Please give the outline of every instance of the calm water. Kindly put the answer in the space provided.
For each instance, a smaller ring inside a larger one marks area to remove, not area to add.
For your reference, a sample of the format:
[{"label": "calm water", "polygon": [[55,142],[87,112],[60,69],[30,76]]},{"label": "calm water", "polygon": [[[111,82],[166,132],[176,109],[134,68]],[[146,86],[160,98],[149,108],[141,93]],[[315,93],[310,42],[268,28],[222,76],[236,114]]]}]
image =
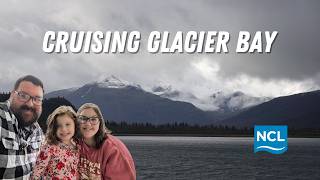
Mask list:
[{"label": "calm water", "polygon": [[265,152],[253,153],[253,138],[208,137],[163,137],[141,136],[119,136],[129,148],[134,158],[136,164],[138,180],[163,180],[180,179],[201,180],[216,179],[220,180],[239,179],[266,179],[270,180],[277,179],[295,179],[299,180],[306,179],[320,179],[320,138],[288,138],[288,151],[281,155],[273,155]]}]

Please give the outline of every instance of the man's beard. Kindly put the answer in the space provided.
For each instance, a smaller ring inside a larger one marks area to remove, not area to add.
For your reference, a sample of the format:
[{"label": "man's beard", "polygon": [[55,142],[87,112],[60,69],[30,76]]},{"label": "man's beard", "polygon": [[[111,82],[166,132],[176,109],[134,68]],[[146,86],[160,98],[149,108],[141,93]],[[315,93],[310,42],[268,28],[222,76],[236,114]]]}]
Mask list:
[{"label": "man's beard", "polygon": [[[39,117],[35,109],[31,107],[28,107],[27,105],[23,105],[17,108],[15,107],[12,107],[12,110],[18,121],[20,127],[24,127],[29,126],[38,120]],[[28,110],[32,112],[32,118],[28,120],[27,121],[23,115],[23,111],[28,111]]]}]

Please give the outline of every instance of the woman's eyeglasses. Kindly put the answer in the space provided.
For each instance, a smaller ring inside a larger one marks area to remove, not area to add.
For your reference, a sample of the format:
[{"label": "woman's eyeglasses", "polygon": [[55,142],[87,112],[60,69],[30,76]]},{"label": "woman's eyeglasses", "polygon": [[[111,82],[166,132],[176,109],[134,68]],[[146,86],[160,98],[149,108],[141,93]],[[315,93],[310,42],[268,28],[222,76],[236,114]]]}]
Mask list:
[{"label": "woman's eyeglasses", "polygon": [[89,117],[81,115],[77,117],[77,118],[79,122],[79,123],[83,124],[87,122],[89,122],[93,125],[95,125],[99,123],[99,118],[100,117],[96,116]]}]

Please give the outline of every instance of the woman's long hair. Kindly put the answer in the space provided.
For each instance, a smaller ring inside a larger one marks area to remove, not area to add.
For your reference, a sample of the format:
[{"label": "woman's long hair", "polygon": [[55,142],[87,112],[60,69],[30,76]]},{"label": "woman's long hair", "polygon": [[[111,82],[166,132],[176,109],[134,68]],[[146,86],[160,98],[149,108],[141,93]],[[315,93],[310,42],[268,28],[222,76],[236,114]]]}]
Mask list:
[{"label": "woman's long hair", "polygon": [[[112,132],[106,127],[105,122],[105,121],[102,114],[100,109],[96,104],[90,103],[85,103],[78,109],[77,114],[79,116],[83,110],[88,109],[93,109],[96,114],[97,114],[99,121],[99,128],[97,132],[94,136],[95,144],[95,148],[97,148],[97,149],[101,147],[104,141],[107,137],[107,134],[109,134]],[[82,136],[80,132],[80,136],[82,139]]]}]

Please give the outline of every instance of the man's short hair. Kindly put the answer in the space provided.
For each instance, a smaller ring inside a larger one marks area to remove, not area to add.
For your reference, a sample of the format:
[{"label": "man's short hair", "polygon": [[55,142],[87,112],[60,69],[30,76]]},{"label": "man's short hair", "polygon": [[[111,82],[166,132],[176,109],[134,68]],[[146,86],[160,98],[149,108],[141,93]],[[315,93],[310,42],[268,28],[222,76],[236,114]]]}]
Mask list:
[{"label": "man's short hair", "polygon": [[43,84],[41,80],[38,78],[34,76],[30,75],[25,75],[27,76],[24,76],[18,79],[15,84],[14,86],[14,90],[17,90],[19,86],[22,81],[27,81],[32,83],[37,86],[39,86],[43,89],[43,93],[44,91]]}]

